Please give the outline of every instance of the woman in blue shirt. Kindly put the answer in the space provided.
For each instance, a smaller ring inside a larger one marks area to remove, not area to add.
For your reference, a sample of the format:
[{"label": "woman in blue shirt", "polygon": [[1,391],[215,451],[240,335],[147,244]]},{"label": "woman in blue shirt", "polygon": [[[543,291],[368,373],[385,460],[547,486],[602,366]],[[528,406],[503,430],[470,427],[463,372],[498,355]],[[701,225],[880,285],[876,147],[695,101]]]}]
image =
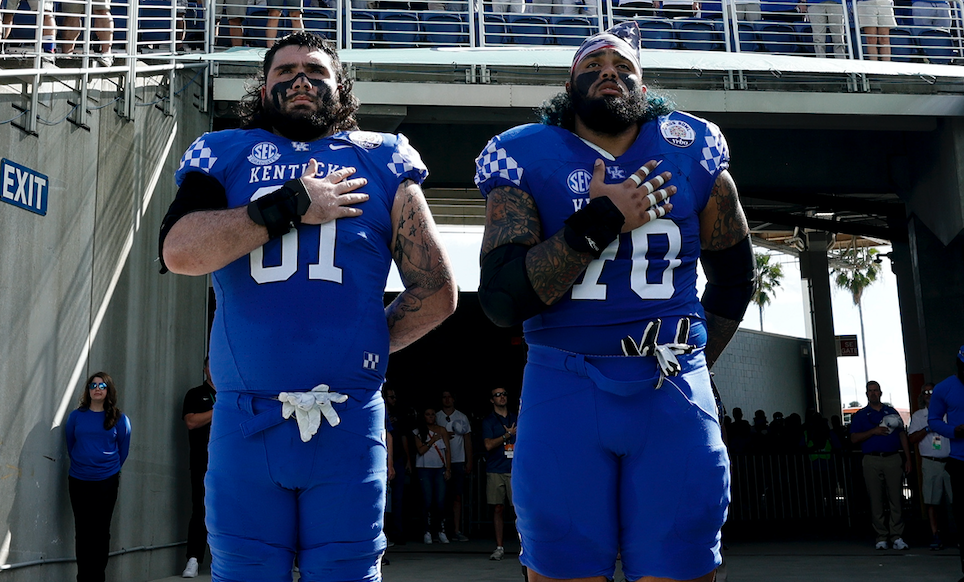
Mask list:
[{"label": "woman in blue shirt", "polygon": [[75,546],[78,568],[77,582],[104,582],[109,551],[110,523],[117,496],[120,470],[128,454],[131,429],[130,421],[117,406],[117,392],[112,378],[104,372],[98,372],[89,378],[78,408],[69,415],[66,425],[67,450],[71,461],[68,479],[70,499],[75,521]]}]

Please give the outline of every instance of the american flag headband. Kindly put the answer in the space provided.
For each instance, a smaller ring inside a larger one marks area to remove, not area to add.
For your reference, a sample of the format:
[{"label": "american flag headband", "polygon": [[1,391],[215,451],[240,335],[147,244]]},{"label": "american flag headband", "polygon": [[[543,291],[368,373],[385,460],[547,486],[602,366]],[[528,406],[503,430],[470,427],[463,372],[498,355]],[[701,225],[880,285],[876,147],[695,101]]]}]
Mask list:
[{"label": "american flag headband", "polygon": [[637,55],[625,41],[615,35],[604,33],[587,40],[577,51],[574,56],[571,67],[570,72],[574,69],[576,65],[588,55],[599,50],[606,49],[613,49],[635,62],[639,69],[639,60]]}]

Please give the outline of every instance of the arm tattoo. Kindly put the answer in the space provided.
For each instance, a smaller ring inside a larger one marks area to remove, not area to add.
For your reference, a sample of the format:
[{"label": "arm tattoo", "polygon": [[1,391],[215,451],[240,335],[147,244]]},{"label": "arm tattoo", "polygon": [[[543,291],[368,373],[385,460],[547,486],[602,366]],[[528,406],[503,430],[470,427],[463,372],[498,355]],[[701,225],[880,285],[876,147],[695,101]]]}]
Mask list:
[{"label": "arm tattoo", "polygon": [[706,313],[707,335],[707,341],[704,353],[707,361],[707,367],[711,369],[712,367],[719,358],[737,330],[740,322],[720,317],[708,312]]},{"label": "arm tattoo", "polygon": [[483,256],[493,249],[507,243],[515,243],[529,246],[533,246],[541,241],[541,223],[533,198],[522,190],[510,187],[499,187],[489,193],[486,206],[487,212],[486,228],[482,246]]},{"label": "arm tattoo", "polygon": [[566,244],[562,230],[541,244],[530,250],[526,257],[527,271],[533,288],[546,305],[551,305],[563,297],[569,290],[575,281],[593,259],[588,253],[581,253],[574,250]]},{"label": "arm tattoo", "polygon": [[719,250],[729,248],[744,239],[749,233],[748,225],[742,208],[740,204],[735,184],[728,172],[723,172],[715,182],[711,194],[711,204],[715,204],[717,209],[716,216],[712,228],[711,238],[704,247],[711,250]]},{"label": "arm tattoo", "polygon": [[430,228],[428,206],[420,196],[413,196],[406,183],[401,211],[392,248],[392,255],[399,269],[399,273],[406,288],[389,308],[388,318],[389,328],[393,327],[394,323],[404,318],[406,314],[419,311],[422,306],[422,300],[431,296],[448,283],[450,275],[444,264],[442,250],[433,238],[425,236],[426,229]]},{"label": "arm tattoo", "polygon": [[488,195],[486,225],[482,248],[482,256],[493,249],[504,244],[513,243],[532,247],[525,258],[530,282],[542,301],[548,305],[555,303],[567,293],[576,279],[593,259],[591,255],[575,251],[566,244],[561,231],[543,241],[541,221],[533,197],[523,190],[510,187],[501,187],[492,190]]}]

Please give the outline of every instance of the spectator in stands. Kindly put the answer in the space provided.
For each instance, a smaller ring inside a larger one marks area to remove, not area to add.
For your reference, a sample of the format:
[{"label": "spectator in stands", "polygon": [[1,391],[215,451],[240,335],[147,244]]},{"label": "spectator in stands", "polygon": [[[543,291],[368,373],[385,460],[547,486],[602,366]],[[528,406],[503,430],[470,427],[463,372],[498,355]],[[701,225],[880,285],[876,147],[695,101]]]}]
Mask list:
[{"label": "spectator in stands", "polygon": [[[44,0],[43,7],[43,25],[41,41],[43,53],[51,54],[55,52],[55,40],[56,36],[55,23],[53,15],[54,3],[52,0]],[[6,0],[5,4],[0,3],[5,9],[2,19],[2,26],[0,26],[2,32],[3,46],[13,30],[13,22],[15,11],[19,8],[20,0]],[[40,5],[38,0],[27,0],[29,11],[37,13]]]},{"label": "spectator in stands", "polygon": [[660,8],[661,4],[660,0],[617,0],[617,6],[614,7],[613,12],[615,17],[623,19],[627,19],[640,17],[649,18],[656,16],[656,11]]},{"label": "spectator in stands", "polygon": [[801,22],[805,19],[804,13],[806,9],[806,3],[802,0],[762,0],[761,5],[763,20],[792,23]]},{"label": "spectator in stands", "polygon": [[[272,48],[279,33],[279,20],[283,10],[286,12],[287,17],[291,22],[292,32],[304,31],[302,16],[302,0],[267,0],[268,10],[268,16],[266,26],[267,30],[266,33],[267,38],[266,43],[267,48]],[[284,37],[287,33],[279,35]]]},{"label": "spectator in stands", "polygon": [[498,14],[506,14],[511,13],[520,14],[526,11],[526,4],[525,0],[494,0],[492,3],[492,12]]},{"label": "spectator in stands", "polygon": [[[217,37],[227,39],[231,47],[241,47],[244,43],[242,27],[243,21],[246,15],[247,0],[224,0],[218,4],[221,10],[218,21]],[[227,22],[227,27],[221,27],[220,21],[220,17],[226,18]]]},{"label": "spectator in stands", "polygon": [[782,453],[791,454],[799,452],[803,449],[802,445],[803,441],[804,429],[802,420],[799,414],[795,413],[790,413],[785,420],[780,441],[774,442],[773,447],[778,451]]},{"label": "spectator in stands", "polygon": [[875,60],[890,61],[891,50],[889,37],[890,29],[897,25],[893,5],[893,0],[858,0],[856,17],[863,36],[866,59]]},{"label": "spectator in stands", "polygon": [[761,20],[762,16],[761,5],[760,0],[724,0],[724,3],[727,7],[728,13],[727,17],[732,19],[734,15],[739,22],[753,22]]},{"label": "spectator in stands", "polygon": [[[911,474],[911,464],[909,444],[902,420],[895,409],[881,402],[882,391],[878,382],[870,381],[867,386],[868,405],[853,414],[851,426],[851,439],[854,444],[860,444],[864,455],[862,463],[864,478],[870,499],[872,523],[877,535],[876,550],[886,550],[890,542],[895,550],[905,550],[909,548],[902,538],[904,527],[901,510],[903,474]],[[888,503],[889,520],[885,521],[885,499]],[[902,449],[905,456],[903,463],[899,454]]]},{"label": "spectator in stands", "polygon": [[[111,46],[114,42],[114,18],[110,13],[110,0],[86,0],[91,3],[90,11],[94,25],[93,29],[100,40],[97,61],[106,68],[114,64],[114,57],[111,53]],[[86,12],[85,2],[61,2],[61,9],[68,15],[64,17],[64,26],[60,33],[64,43],[60,50],[69,55],[74,52],[74,44],[80,34],[80,19]]]},{"label": "spectator in stands", "polygon": [[913,22],[915,26],[924,28],[949,30],[951,25],[951,14],[949,1],[944,0],[913,0],[912,7]]},{"label": "spectator in stands", "polygon": [[949,441],[930,428],[928,421],[929,408],[934,386],[934,383],[925,383],[918,399],[919,409],[912,416],[908,432],[909,444],[917,445],[921,461],[922,474],[921,493],[926,508],[932,534],[931,550],[939,550],[943,548],[937,516],[937,508],[942,504],[945,494],[948,502],[953,502],[950,476],[946,469],[950,451]]},{"label": "spectator in stands", "polygon": [[434,12],[465,12],[469,6],[464,2],[428,2],[428,9]]},{"label": "spectator in stands", "polygon": [[670,19],[677,18],[694,18],[700,9],[700,3],[692,0],[662,0],[663,12],[663,16]]},{"label": "spectator in stands", "polygon": [[594,16],[596,13],[596,4],[595,0],[539,0],[542,1],[547,1],[551,3],[551,14],[555,15],[576,16]]},{"label": "spectator in stands", "polygon": [[844,30],[843,7],[841,0],[813,0],[804,5],[804,11],[808,14],[811,26],[816,55],[820,58],[827,58],[828,40],[827,35],[828,29],[832,45],[833,57],[842,59],[846,59],[843,34]]}]

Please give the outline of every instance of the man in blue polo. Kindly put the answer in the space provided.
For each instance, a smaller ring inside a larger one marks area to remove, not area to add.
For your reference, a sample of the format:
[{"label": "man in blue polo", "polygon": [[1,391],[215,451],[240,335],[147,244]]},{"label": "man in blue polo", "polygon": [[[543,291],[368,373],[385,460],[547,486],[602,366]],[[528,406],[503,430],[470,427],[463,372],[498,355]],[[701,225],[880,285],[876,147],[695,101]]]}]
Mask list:
[{"label": "man in blue polo", "polygon": [[[851,425],[851,439],[854,444],[860,444],[864,455],[862,465],[871,505],[872,524],[877,534],[876,550],[886,550],[892,542],[893,549],[905,551],[909,547],[902,539],[903,527],[901,508],[903,475],[911,473],[910,448],[903,422],[895,409],[881,402],[882,392],[878,381],[868,381],[866,392],[869,404],[853,415]],[[885,495],[889,505],[889,519],[885,521],[884,509]],[[903,462],[899,454],[902,449],[904,454]]]},{"label": "man in blue polo", "polygon": [[[951,477],[952,493],[958,501],[953,504],[954,519],[959,524],[964,523],[964,474],[964,345],[957,354],[956,365],[956,374],[945,379],[934,387],[928,414],[928,425],[934,431],[950,440],[950,458],[947,463],[946,468]],[[964,544],[961,544],[961,553],[962,571],[964,571]],[[964,582],[962,577],[959,582]]]}]

